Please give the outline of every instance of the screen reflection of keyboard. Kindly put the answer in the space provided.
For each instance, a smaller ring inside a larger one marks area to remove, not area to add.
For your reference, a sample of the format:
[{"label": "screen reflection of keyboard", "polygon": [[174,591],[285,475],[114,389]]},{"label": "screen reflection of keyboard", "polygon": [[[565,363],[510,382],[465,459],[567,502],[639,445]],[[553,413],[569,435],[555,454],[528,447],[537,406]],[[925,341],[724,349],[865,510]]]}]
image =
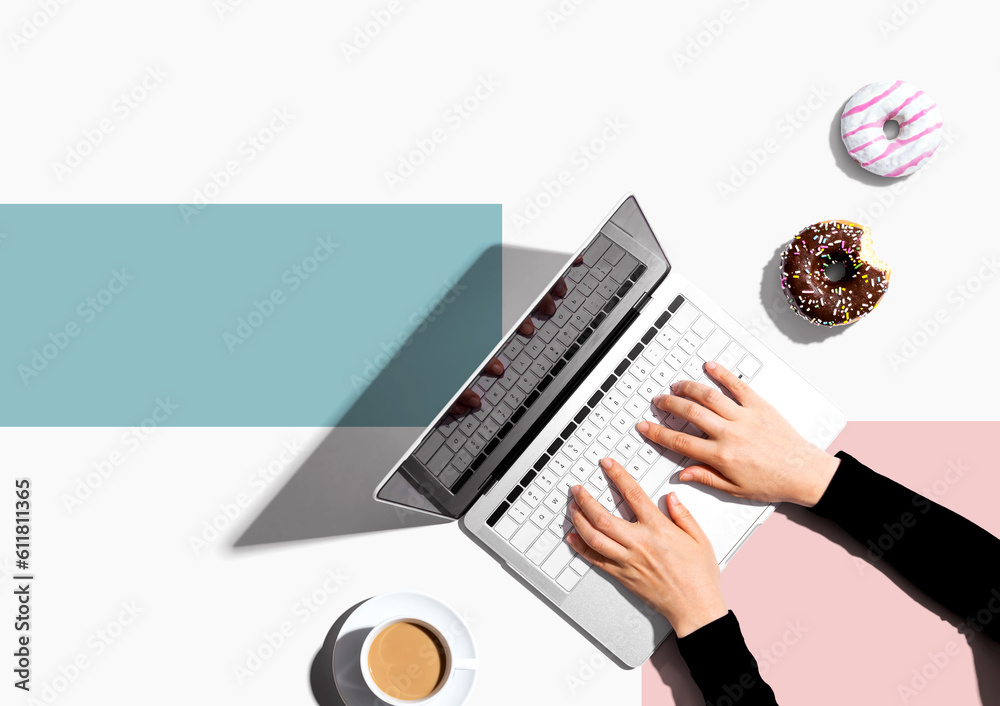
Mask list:
[{"label": "screen reflection of keyboard", "polygon": [[[762,364],[683,296],[678,296],[636,343],[621,362],[487,520],[488,525],[565,590],[570,591],[591,567],[563,538],[574,527],[566,511],[572,485],[581,484],[613,515],[634,522],[635,515],[599,465],[600,458],[611,457],[618,461],[651,497],[686,460],[676,453],[646,441],[635,428],[639,420],[652,421],[678,431],[705,436],[697,427],[654,406],[651,400],[679,379],[707,382],[703,363],[715,360],[747,381],[758,372]],[[664,456],[668,463],[655,463]]]},{"label": "screen reflection of keyboard", "polygon": [[564,274],[567,292],[557,303],[556,311],[530,336],[515,334],[501,347],[499,357],[505,368],[503,376],[479,375],[472,388],[482,399],[481,406],[463,415],[446,414],[434,427],[413,455],[447,487],[456,492],[512,429],[645,270],[645,265],[601,234],[584,252],[580,262],[571,266]]}]

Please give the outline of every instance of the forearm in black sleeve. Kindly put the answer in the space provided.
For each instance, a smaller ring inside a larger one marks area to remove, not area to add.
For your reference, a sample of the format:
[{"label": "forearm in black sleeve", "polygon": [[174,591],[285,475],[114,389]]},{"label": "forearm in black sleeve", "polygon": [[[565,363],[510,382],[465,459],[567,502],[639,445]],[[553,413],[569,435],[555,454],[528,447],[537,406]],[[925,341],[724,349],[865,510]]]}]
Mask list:
[{"label": "forearm in black sleeve", "polygon": [[776,706],[775,696],[771,689],[761,678],[756,661],[747,648],[734,612],[730,611],[726,615],[704,626],[684,637],[678,639],[679,649],[708,705],[732,703],[742,706]]},{"label": "forearm in black sleeve", "polygon": [[1000,540],[965,518],[867,467],[845,452],[837,452],[840,464],[825,493],[812,511],[818,515],[833,520],[862,544],[869,560],[875,562],[884,560],[930,597],[954,612],[965,621],[963,632],[969,636],[981,630],[1000,643]]}]

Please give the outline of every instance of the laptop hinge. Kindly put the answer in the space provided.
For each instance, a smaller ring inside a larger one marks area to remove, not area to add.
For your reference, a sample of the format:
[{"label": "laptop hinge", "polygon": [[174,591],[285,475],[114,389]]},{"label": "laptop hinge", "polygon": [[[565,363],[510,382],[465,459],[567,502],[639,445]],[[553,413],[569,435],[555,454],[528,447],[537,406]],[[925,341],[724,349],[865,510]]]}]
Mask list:
[{"label": "laptop hinge", "polygon": [[651,297],[648,291],[643,293],[634,306],[632,307],[635,312],[641,312],[651,298]]}]

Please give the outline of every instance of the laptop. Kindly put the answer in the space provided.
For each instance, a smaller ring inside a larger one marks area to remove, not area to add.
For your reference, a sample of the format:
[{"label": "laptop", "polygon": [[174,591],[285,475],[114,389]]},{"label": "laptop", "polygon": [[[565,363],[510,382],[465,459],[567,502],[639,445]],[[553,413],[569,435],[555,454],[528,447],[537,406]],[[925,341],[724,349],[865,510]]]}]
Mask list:
[{"label": "laptop", "polygon": [[[682,378],[718,385],[705,375],[703,362],[714,359],[750,383],[805,437],[825,449],[847,423],[841,411],[673,267],[633,195],[622,200],[518,320],[531,316],[536,330],[528,337],[513,327],[374,490],[376,501],[458,520],[463,531],[625,668],[640,666],[672,631],[668,621],[612,578],[580,557],[564,539],[573,526],[566,514],[571,485],[582,484],[612,513],[633,522],[635,515],[600,469],[599,459],[609,455],[621,463],[665,513],[665,495],[674,490],[709,536],[722,569],[777,505],[732,498],[723,492],[676,480],[690,460],[645,440],[634,428],[642,418],[704,437],[699,429],[652,406],[651,399]],[[481,405],[458,415],[449,413],[460,394],[469,387],[481,397]],[[551,317],[538,315],[537,306],[551,289],[564,290]],[[481,372],[494,356],[505,365],[501,376]]]}]

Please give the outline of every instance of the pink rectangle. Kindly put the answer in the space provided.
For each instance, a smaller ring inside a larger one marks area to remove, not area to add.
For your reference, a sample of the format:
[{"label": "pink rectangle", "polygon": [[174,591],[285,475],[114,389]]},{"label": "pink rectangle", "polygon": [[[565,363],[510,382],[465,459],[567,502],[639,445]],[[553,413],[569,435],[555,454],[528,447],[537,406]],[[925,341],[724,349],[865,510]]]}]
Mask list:
[{"label": "pink rectangle", "polygon": [[[910,706],[1000,703],[1000,646],[981,635],[969,642],[956,629],[958,618],[938,607],[887,566],[869,563],[861,546],[835,526],[787,503],[747,542],[722,575],[725,598],[739,620],[749,648],[780,703],[815,706],[851,704],[855,706],[900,704]],[[866,465],[972,520],[994,535],[1000,535],[1000,515],[995,508],[1000,489],[995,439],[1000,438],[1000,422],[852,422],[830,447],[831,452],[843,449]],[[704,704],[672,636],[642,668],[642,703],[647,706]]]}]

